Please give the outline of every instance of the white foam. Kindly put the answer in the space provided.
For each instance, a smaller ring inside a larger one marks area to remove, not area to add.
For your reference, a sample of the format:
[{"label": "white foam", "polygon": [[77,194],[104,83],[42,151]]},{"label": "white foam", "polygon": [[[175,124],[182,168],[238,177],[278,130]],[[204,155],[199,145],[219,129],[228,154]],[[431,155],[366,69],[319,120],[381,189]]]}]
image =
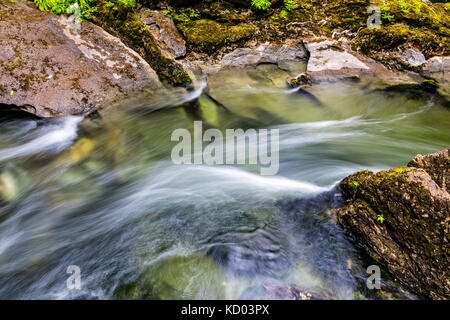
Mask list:
[{"label": "white foam", "polygon": [[56,124],[52,124],[45,128],[45,133],[30,141],[16,147],[0,150],[0,161],[21,157],[34,155],[45,151],[46,152],[53,151],[58,152],[70,146],[77,136],[78,124],[82,121],[83,117],[66,117],[58,120]]}]

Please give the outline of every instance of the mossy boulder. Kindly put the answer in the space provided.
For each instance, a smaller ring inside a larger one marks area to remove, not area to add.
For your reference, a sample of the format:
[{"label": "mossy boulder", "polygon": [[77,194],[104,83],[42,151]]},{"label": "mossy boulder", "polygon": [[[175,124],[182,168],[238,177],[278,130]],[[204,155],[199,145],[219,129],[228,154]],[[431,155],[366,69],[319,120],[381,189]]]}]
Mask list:
[{"label": "mossy boulder", "polygon": [[407,288],[422,298],[435,299],[446,299],[450,297],[449,247],[448,237],[450,214],[450,196],[446,183],[450,169],[448,153],[449,148],[432,155],[416,157],[408,166],[375,173],[368,171],[358,172],[344,179],[339,185],[344,197],[348,201],[346,206],[337,211],[337,221],[345,230],[358,247],[363,249],[370,257],[383,266]]},{"label": "mossy boulder", "polygon": [[418,0],[372,0],[371,3],[379,6],[381,10],[381,28],[377,29],[371,29],[365,28],[358,33],[355,43],[357,47],[367,54],[379,52],[385,50],[390,50],[404,43],[410,43],[421,50],[427,58],[436,55],[448,55],[450,51],[450,16],[445,6],[439,3],[433,4]]},{"label": "mossy boulder", "polygon": [[189,299],[203,299],[206,297],[213,297],[216,299],[225,299],[226,295],[225,288],[227,277],[225,273],[215,261],[205,256],[197,254],[186,256],[173,256],[159,261],[145,269],[136,280],[121,286],[116,289],[114,295],[116,299],[136,300],[137,299],[157,299],[166,300],[186,298]]},{"label": "mossy boulder", "polygon": [[163,83],[173,86],[185,85],[191,83],[191,79],[180,64],[164,55],[158,47],[157,43],[151,32],[134,11],[134,9],[118,5],[117,10],[113,10],[107,5],[107,1],[101,0],[97,2],[98,10],[95,14],[94,18],[94,22],[101,26],[110,32],[116,35],[130,47],[139,53],[149,64],[156,72]]},{"label": "mossy boulder", "polygon": [[408,167],[423,168],[437,184],[443,189],[448,191],[450,188],[450,164],[449,149],[447,149],[435,154],[421,155],[417,155],[413,160],[408,163]]},{"label": "mossy boulder", "polygon": [[178,25],[178,27],[183,34],[189,47],[192,51],[196,51],[204,53],[212,53],[217,50],[226,45],[236,43],[251,38],[256,29],[249,24],[241,23],[237,25],[230,25],[219,23],[215,21],[206,19],[199,19],[201,20],[192,21]]}]

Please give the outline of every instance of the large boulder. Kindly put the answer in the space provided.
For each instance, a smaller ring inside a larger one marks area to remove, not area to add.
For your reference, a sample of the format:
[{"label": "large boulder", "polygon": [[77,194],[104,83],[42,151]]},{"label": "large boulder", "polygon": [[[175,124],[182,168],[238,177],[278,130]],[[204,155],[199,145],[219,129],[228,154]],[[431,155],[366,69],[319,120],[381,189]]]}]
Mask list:
[{"label": "large boulder", "polygon": [[423,67],[422,72],[424,76],[433,78],[439,83],[442,89],[445,94],[450,94],[450,57],[446,56],[436,56],[429,59],[424,63]]},{"label": "large boulder", "polygon": [[20,1],[1,1],[0,6],[0,74],[0,109],[13,106],[42,117],[49,117],[87,114],[118,99],[128,95],[137,90],[154,90],[162,87],[158,77],[151,67],[138,54],[127,47],[119,40],[88,21],[77,22],[71,18],[40,11],[30,4]]},{"label": "large boulder", "polygon": [[390,84],[399,83],[415,83],[408,75],[395,73],[389,70],[380,63],[354,52],[346,39],[334,40],[315,38],[310,39],[305,39],[305,44],[310,56],[308,62],[307,71],[314,82],[334,82],[338,80],[382,80]]},{"label": "large boulder", "polygon": [[450,196],[447,182],[449,178],[450,167],[449,148],[431,155],[418,156],[405,167],[374,173],[370,171],[357,172],[343,180],[340,185],[343,195],[348,201],[347,205],[337,211],[337,221],[346,230],[357,246],[363,249],[371,258],[384,267],[407,288],[422,298],[433,299],[448,299],[450,295],[449,227],[450,215]]},{"label": "large boulder", "polygon": [[226,66],[245,67],[249,66],[254,67],[263,64],[277,64],[281,69],[285,65],[294,62],[306,62],[308,59],[308,53],[302,41],[296,41],[294,42],[281,45],[279,44],[262,44],[255,48],[239,48],[229,53],[223,57],[221,64],[224,68]]}]

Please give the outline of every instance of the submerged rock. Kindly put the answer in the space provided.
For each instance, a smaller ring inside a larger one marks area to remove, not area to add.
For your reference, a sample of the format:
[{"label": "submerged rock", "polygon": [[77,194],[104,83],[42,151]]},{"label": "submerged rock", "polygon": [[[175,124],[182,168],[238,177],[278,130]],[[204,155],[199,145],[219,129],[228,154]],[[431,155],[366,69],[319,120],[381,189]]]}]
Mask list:
[{"label": "submerged rock", "polygon": [[10,172],[6,171],[0,174],[0,199],[6,202],[9,202],[15,200],[18,196],[19,192],[18,187],[18,183],[16,177]]},{"label": "submerged rock", "polygon": [[312,85],[312,81],[308,74],[306,73],[302,73],[294,77],[288,78],[287,81],[287,85],[291,88],[296,88],[305,86]]},{"label": "submerged rock", "polygon": [[2,49],[0,53],[0,105],[12,105],[41,117],[49,117],[88,114],[94,110],[137,90],[154,90],[161,87],[158,77],[151,67],[138,54],[127,47],[119,40],[88,21],[77,22],[66,17],[40,11],[30,4],[20,1],[0,3],[0,45]]},{"label": "submerged rock", "polygon": [[31,188],[33,184],[29,177],[28,173],[20,167],[15,166],[11,164],[7,164],[0,172],[0,204],[2,201],[7,203],[16,201],[18,199]]},{"label": "submerged rock", "polygon": [[96,146],[96,142],[87,138],[83,138],[74,143],[70,150],[69,150],[63,154],[56,160],[57,164],[62,165],[75,165],[87,159],[91,154],[94,150]]},{"label": "submerged rock", "polygon": [[337,211],[337,220],[354,241],[356,245],[364,250],[370,257],[383,266],[407,288],[422,298],[445,299],[450,298],[450,265],[449,256],[450,248],[448,238],[450,215],[450,196],[447,184],[450,166],[448,149],[431,155],[418,156],[405,167],[374,173],[370,171],[357,172],[343,180],[340,185],[343,195],[348,201],[347,205]]},{"label": "submerged rock", "polygon": [[223,270],[210,258],[197,254],[186,256],[174,256],[161,260],[146,268],[136,280],[117,288],[114,293],[115,299],[160,299],[164,300],[171,299],[204,299],[207,297],[217,299],[225,299],[226,296],[225,289],[227,277]]},{"label": "submerged rock", "polygon": [[247,289],[240,298],[246,300],[246,299],[271,300],[323,300],[328,299],[320,294],[313,293],[294,284],[289,285],[273,284],[266,284],[261,286]]}]

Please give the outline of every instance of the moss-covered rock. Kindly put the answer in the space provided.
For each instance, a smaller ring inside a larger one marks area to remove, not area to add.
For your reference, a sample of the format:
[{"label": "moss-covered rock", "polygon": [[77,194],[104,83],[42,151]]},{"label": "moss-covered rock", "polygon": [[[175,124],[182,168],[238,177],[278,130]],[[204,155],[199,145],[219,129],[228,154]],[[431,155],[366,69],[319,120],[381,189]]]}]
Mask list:
[{"label": "moss-covered rock", "polygon": [[242,23],[233,26],[220,23],[206,19],[199,19],[201,20],[191,21],[177,25],[185,37],[188,45],[193,50],[206,53],[211,53],[220,48],[226,45],[239,42],[242,40],[250,39],[255,31],[254,27],[248,24]]},{"label": "moss-covered rock", "polygon": [[348,201],[346,207],[337,211],[337,219],[357,245],[365,251],[378,263],[387,268],[401,283],[421,297],[435,299],[446,299],[450,298],[449,265],[449,257],[450,247],[448,241],[450,202],[450,195],[444,181],[449,177],[448,149],[435,154],[422,157],[418,156],[410,163],[410,167],[402,167],[376,173],[369,171],[362,171],[349,176],[341,182],[340,187],[344,196]]},{"label": "moss-covered rock", "polygon": [[158,299],[165,300],[185,298],[190,299],[201,299],[205,297],[213,297],[216,299],[226,299],[225,285],[227,280],[227,276],[220,266],[212,259],[199,254],[186,256],[174,256],[161,260],[146,268],[136,280],[117,288],[114,294],[115,299],[125,299],[129,300],[140,299]]},{"label": "moss-covered rock", "polygon": [[428,57],[435,55],[448,55],[450,52],[450,17],[443,4],[429,4],[419,0],[372,0],[371,3],[378,5],[381,10],[381,18],[382,25],[380,29],[371,29],[365,28],[358,33],[355,44],[359,48],[366,54],[375,54],[383,50],[390,50],[402,44],[407,42],[412,44],[418,48]]},{"label": "moss-covered rock", "polygon": [[128,46],[138,52],[149,64],[157,73],[163,83],[174,86],[181,85],[185,85],[190,83],[191,79],[180,64],[175,61],[168,58],[160,51],[153,36],[146,26],[135,13],[133,9],[121,6],[117,6],[117,10],[113,10],[108,6],[106,1],[100,0],[98,3],[98,10],[93,18],[95,22],[107,30],[121,38]]},{"label": "moss-covered rock", "polygon": [[385,26],[379,29],[363,29],[358,35],[355,41],[355,46],[364,53],[369,55],[373,55],[383,51],[384,50],[392,50],[405,43],[410,43],[420,48],[427,58],[436,55],[446,55],[450,54],[450,38],[447,36],[438,36],[434,30],[415,28],[403,23],[396,24]]},{"label": "moss-covered rock", "polygon": [[413,160],[408,163],[408,167],[421,168],[425,170],[440,187],[448,191],[450,186],[450,164],[449,149],[447,149],[435,154],[423,155],[417,155]]}]

